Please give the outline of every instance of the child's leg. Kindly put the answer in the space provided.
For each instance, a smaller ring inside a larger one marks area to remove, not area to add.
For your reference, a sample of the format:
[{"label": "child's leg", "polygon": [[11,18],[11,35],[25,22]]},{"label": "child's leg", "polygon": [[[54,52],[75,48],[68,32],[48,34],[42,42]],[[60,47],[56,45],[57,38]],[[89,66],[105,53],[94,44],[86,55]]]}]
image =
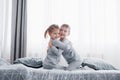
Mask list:
[{"label": "child's leg", "polygon": [[65,66],[57,65],[53,65],[43,64],[43,68],[46,69],[56,69],[65,70],[67,68]]},{"label": "child's leg", "polygon": [[70,63],[67,68],[67,70],[71,70],[80,69],[81,67],[81,62],[79,61],[75,61],[71,63]]},{"label": "child's leg", "polygon": [[55,69],[66,70],[66,67],[61,65],[56,65]]},{"label": "child's leg", "polygon": [[53,69],[55,67],[51,66],[53,65],[43,64],[43,68],[46,69]]}]

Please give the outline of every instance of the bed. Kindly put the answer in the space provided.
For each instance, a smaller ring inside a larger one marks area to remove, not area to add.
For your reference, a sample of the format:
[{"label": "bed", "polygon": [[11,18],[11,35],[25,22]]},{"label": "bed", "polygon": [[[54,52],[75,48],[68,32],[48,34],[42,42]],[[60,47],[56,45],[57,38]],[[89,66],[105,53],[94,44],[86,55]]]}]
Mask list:
[{"label": "bed", "polygon": [[58,70],[54,69],[52,70],[48,70],[41,68],[36,68],[38,69],[28,67],[21,64],[13,64],[15,65],[4,66],[0,67],[0,80],[120,80],[120,71],[118,70],[96,70],[98,71],[94,70],[78,70],[70,71]]}]

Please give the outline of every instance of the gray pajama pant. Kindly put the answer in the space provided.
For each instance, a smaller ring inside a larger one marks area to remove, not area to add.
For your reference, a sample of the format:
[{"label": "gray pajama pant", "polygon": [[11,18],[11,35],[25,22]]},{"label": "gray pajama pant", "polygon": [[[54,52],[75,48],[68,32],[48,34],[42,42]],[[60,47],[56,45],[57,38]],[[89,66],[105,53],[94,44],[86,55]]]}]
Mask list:
[{"label": "gray pajama pant", "polygon": [[81,67],[81,62],[79,61],[74,61],[70,63],[66,69],[67,70],[74,70],[82,68]]},{"label": "gray pajama pant", "polygon": [[46,69],[56,69],[65,70],[67,68],[65,66],[57,65],[46,65],[44,64],[43,68]]}]

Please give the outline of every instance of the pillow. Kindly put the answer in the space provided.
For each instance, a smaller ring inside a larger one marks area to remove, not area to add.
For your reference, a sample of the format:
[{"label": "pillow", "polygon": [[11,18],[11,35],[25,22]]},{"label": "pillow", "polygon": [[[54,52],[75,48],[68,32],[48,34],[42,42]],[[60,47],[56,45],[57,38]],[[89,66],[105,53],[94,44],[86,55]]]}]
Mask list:
[{"label": "pillow", "polygon": [[85,66],[87,66],[95,70],[117,70],[115,67],[107,62],[104,61],[104,60],[96,58],[87,58],[85,59],[84,59],[82,64],[83,68]]},{"label": "pillow", "polygon": [[11,64],[8,62],[6,62],[8,61],[2,58],[0,58],[0,66],[4,66],[9,65]]},{"label": "pillow", "polygon": [[20,58],[15,60],[14,63],[15,64],[22,64],[26,66],[34,68],[38,68],[42,67],[42,59],[40,58],[36,58],[24,57],[25,58]]}]

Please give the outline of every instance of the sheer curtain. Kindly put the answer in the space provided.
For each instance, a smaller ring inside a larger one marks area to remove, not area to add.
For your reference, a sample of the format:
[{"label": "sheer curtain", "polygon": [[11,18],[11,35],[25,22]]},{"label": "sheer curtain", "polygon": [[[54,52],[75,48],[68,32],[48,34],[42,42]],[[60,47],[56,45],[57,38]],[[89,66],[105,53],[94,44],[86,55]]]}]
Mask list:
[{"label": "sheer curtain", "polygon": [[65,23],[69,24],[71,28],[71,34],[68,38],[72,41],[73,45],[78,53],[83,57],[90,56],[96,56],[106,60],[112,64],[117,65],[115,66],[120,66],[119,60],[120,54],[120,9],[120,5],[119,7],[120,1],[118,0],[28,0],[28,18],[27,41],[27,56],[37,57],[41,57],[44,58],[46,54],[47,44],[47,43],[49,39],[44,39],[43,34],[44,36],[44,32],[48,26],[54,23],[59,25],[59,26]]},{"label": "sheer curtain", "polygon": [[9,62],[10,58],[10,52],[11,38],[11,14],[12,6],[11,8],[12,2],[11,4],[12,0],[0,0],[0,58],[4,58],[8,60]]}]

